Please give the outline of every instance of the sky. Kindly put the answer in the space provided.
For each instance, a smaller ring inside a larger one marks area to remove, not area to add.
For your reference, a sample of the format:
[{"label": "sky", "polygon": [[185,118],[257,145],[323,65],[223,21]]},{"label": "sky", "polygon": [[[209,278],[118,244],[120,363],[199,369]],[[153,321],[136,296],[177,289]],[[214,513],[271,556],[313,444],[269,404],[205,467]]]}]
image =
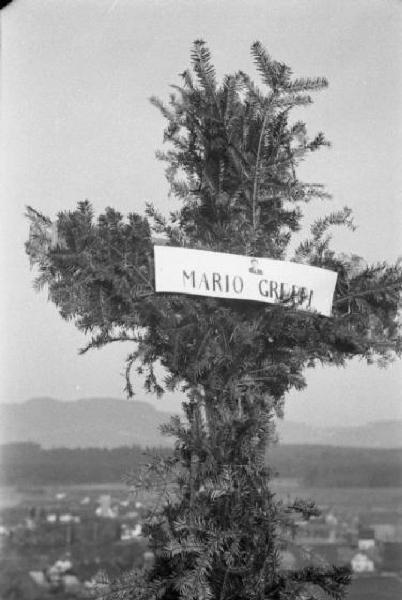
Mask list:
[{"label": "sky", "polygon": [[[123,359],[130,348],[118,345],[78,356],[78,348],[85,343],[85,337],[61,319],[54,306],[47,301],[46,291],[36,295],[23,245],[29,232],[23,209],[28,204],[53,218],[60,210],[73,209],[80,200],[89,199],[98,213],[110,205],[123,212],[142,211],[149,200],[166,213],[173,208],[164,176],[164,166],[155,159],[155,151],[162,148],[163,118],[149,102],[151,94],[167,100],[171,83],[179,83],[178,74],[189,66],[192,41],[201,38],[209,44],[218,76],[241,69],[257,78],[250,54],[250,43],[259,39],[275,59],[286,62],[297,76],[326,76],[330,84],[301,115],[312,134],[323,129],[333,148],[312,155],[298,170],[302,180],[324,183],[334,200],[307,209],[306,224],[318,215],[348,205],[353,209],[358,230],[334,235],[334,248],[365,257],[369,262],[394,261],[402,254],[402,175],[399,161],[402,143],[402,3],[389,0],[103,0],[36,1],[16,0],[1,13],[1,117],[2,163],[0,215],[1,238],[0,363],[1,373],[0,402],[21,402],[33,396],[51,396],[64,400],[98,396],[123,397]],[[355,361],[345,369],[327,368],[307,372],[307,390],[290,394],[285,403],[285,419],[318,425],[359,425],[373,420],[402,418],[401,400],[402,362],[398,360],[386,370]],[[170,394],[160,400],[142,391],[142,382],[134,379],[138,399],[145,399],[161,410],[178,411],[181,399]]]}]

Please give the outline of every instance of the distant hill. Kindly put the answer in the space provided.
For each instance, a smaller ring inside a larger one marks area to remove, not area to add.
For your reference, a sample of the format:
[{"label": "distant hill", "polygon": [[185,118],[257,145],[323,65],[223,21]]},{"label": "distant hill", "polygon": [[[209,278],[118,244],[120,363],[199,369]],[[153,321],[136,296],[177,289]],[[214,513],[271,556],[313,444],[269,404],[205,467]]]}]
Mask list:
[{"label": "distant hill", "polygon": [[71,448],[100,447],[111,448],[135,444],[142,446],[170,446],[173,442],[160,434],[159,426],[169,420],[169,414],[157,410],[149,403],[133,400],[126,400],[110,398],[94,398],[65,402],[49,398],[35,398],[22,403],[0,404],[1,440],[3,444],[14,442],[32,442],[40,444],[43,448],[62,447]]},{"label": "distant hill", "polygon": [[[142,446],[168,446],[172,444],[172,440],[159,434],[159,426],[169,420],[169,414],[155,409],[151,404],[142,401],[107,398],[82,399],[70,402],[64,402],[50,398],[35,398],[22,403],[0,404],[0,439],[3,444],[15,442],[32,442],[40,444],[43,448],[62,447],[71,448],[100,447],[111,448],[135,444]],[[379,421],[356,427],[335,427],[319,428],[303,423],[285,421],[278,422],[279,439],[282,444],[302,444],[370,448],[402,448],[402,421]]]},{"label": "distant hill", "polygon": [[347,447],[372,448],[402,448],[402,420],[394,421],[383,421],[371,422],[364,425],[351,427],[313,427],[307,424],[291,422],[285,420],[278,422],[278,428],[279,439],[282,444],[308,444]]}]

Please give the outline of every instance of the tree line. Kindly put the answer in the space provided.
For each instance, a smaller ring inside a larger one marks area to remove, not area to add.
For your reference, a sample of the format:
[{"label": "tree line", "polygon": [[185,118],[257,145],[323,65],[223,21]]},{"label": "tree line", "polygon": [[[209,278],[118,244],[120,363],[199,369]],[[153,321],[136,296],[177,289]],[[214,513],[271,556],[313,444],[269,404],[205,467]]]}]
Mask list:
[{"label": "tree line", "polygon": [[[0,485],[41,485],[56,484],[113,483],[123,481],[127,475],[138,476],[142,468],[155,453],[155,449],[145,450],[139,446],[108,448],[61,448],[45,449],[35,443],[15,443],[1,446],[1,456]],[[402,486],[402,449],[368,449],[321,446],[286,445],[269,448],[269,462],[280,478],[298,478],[303,485],[314,487],[391,487]],[[158,448],[158,454],[168,458],[171,449]]]}]

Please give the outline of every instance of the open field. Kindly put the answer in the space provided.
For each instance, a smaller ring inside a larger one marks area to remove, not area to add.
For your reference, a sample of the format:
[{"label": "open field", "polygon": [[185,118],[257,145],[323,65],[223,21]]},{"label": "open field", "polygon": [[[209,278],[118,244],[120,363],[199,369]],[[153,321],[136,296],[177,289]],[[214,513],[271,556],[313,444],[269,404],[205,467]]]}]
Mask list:
[{"label": "open field", "polygon": [[[349,509],[358,511],[381,510],[391,510],[402,513],[402,488],[398,487],[374,488],[334,488],[316,487],[308,488],[300,484],[294,479],[276,479],[273,485],[274,491],[284,500],[291,499],[296,497],[311,498],[320,506],[331,506],[341,509]],[[50,486],[30,486],[24,487],[0,486],[0,511],[5,508],[32,503],[39,505],[44,505],[55,500],[57,494],[66,493],[66,501],[76,502],[82,497],[89,496],[95,499],[104,494],[110,494],[118,500],[127,498],[131,491],[125,483],[121,483],[97,484],[82,484]]]},{"label": "open field", "polygon": [[333,507],[341,511],[349,509],[353,511],[363,512],[373,510],[380,510],[393,511],[402,513],[402,487],[372,488],[334,488],[316,487],[308,488],[302,485],[298,484],[297,480],[287,480],[285,481],[277,480],[274,488],[278,495],[285,500],[289,498],[299,497],[304,498],[311,498],[320,506]]},{"label": "open field", "polygon": [[401,600],[402,596],[402,583],[400,579],[396,577],[367,576],[365,577],[357,577],[352,583],[347,600]]}]

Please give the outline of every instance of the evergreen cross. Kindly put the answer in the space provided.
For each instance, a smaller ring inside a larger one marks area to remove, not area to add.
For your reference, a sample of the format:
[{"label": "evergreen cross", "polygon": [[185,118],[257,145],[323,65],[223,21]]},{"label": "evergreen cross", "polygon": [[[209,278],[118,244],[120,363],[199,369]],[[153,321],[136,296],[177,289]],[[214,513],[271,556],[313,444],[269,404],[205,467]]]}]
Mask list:
[{"label": "evergreen cross", "polygon": [[[284,396],[291,389],[304,387],[303,369],[317,364],[342,366],[353,357],[386,363],[402,351],[398,318],[402,281],[402,265],[368,265],[356,256],[337,255],[330,247],[330,228],[336,224],[354,228],[350,210],[346,208],[315,221],[305,240],[292,251],[294,235],[302,229],[302,203],[329,197],[320,184],[300,182],[296,174],[296,165],[310,153],[329,145],[322,133],[309,139],[304,121],[290,122],[290,109],[312,103],[310,94],[328,86],[324,78],[293,79],[289,66],[273,60],[258,41],[250,48],[264,88],[260,89],[244,72],[227,75],[219,85],[206,43],[196,40],[191,53],[192,69],[181,74],[181,85],[174,85],[167,106],[156,98],[150,99],[168,121],[163,137],[170,147],[157,157],[166,162],[171,194],[181,201],[181,207],[167,219],[150,204],[144,216],[132,212],[126,219],[111,207],[95,219],[89,202],[80,202],[76,210],[59,214],[55,223],[28,207],[31,229],[26,248],[32,264],[38,267],[37,288],[47,285],[50,297],[64,318],[92,337],[82,352],[118,341],[132,342],[134,347],[126,361],[126,392],[133,395],[130,372],[134,365],[145,378],[145,388],[159,395],[165,390],[185,390],[184,417],[174,417],[164,430],[177,439],[171,457],[150,462],[150,478],[159,482],[162,498],[143,526],[155,557],[153,566],[146,571],[129,573],[107,587],[112,598],[179,600],[286,600],[343,597],[350,580],[349,569],[307,560],[300,568],[290,568],[283,560],[283,550],[293,544],[294,514],[300,513],[306,518],[317,512],[314,504],[297,500],[289,506],[272,493],[269,445],[275,439],[274,418],[281,415]],[[284,305],[154,292],[153,234],[169,245],[293,261],[337,271],[338,276],[331,318]],[[157,378],[160,364],[167,376]]]}]

